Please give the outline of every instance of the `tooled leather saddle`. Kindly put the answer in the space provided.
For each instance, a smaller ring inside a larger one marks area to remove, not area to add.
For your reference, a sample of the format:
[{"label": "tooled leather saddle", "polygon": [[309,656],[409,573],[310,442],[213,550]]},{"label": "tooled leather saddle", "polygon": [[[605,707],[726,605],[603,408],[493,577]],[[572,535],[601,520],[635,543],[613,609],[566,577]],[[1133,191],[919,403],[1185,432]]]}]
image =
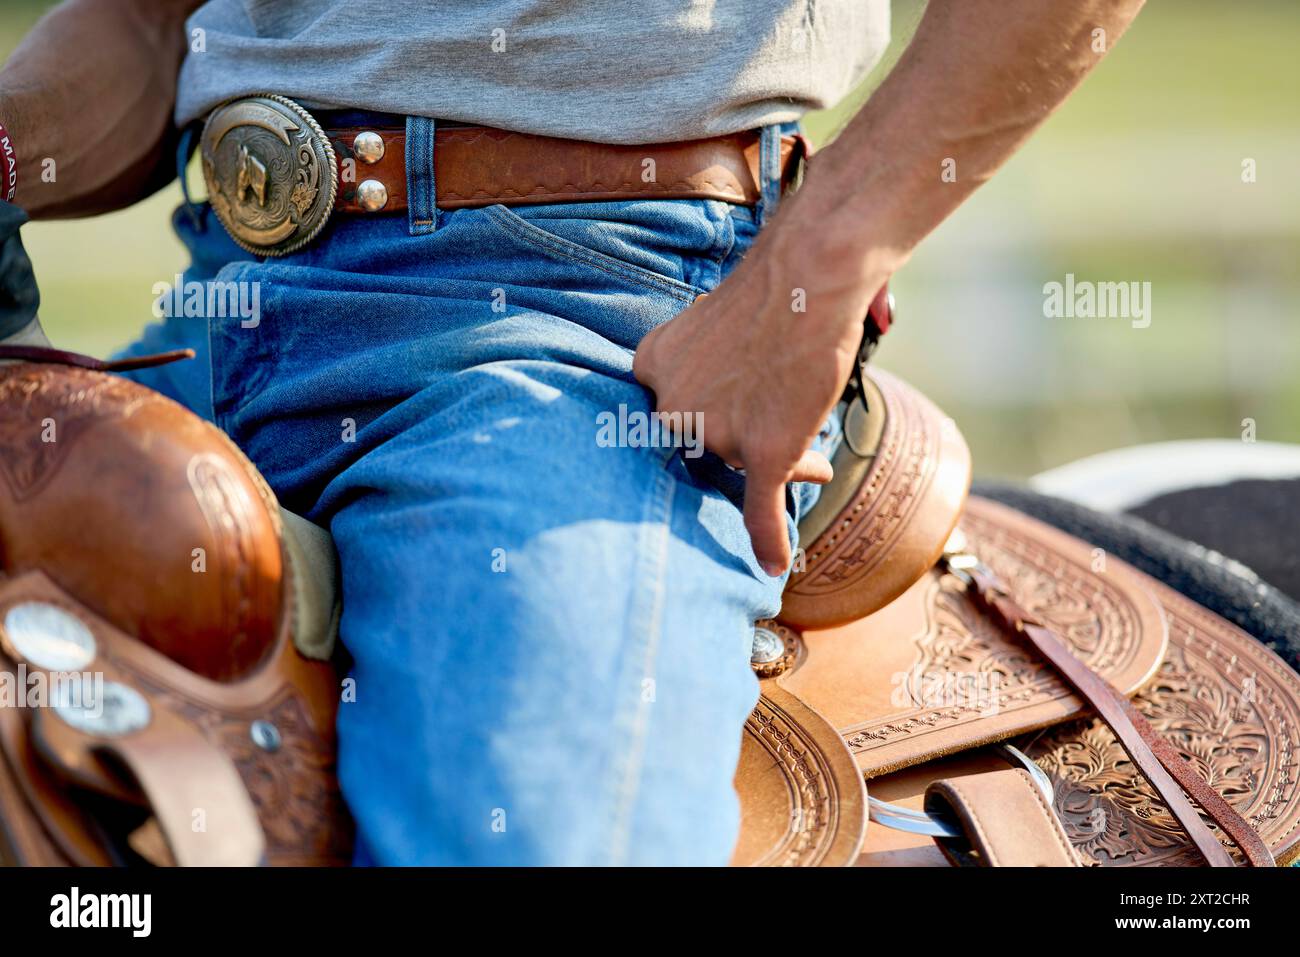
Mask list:
[{"label": "tooled leather saddle", "polygon": [[1300,718],[1300,675],[1246,632],[1099,548],[995,502],[968,496],[971,458],[953,423],[905,383],[880,371],[862,377],[861,400],[846,410],[844,442],[833,461],[838,479],[799,528],[805,549],[788,585],[780,618],[756,628],[753,662],[764,691],[747,725],[737,777],[744,824],[733,864],[919,866],[1271,865],[1300,857],[1300,796],[1292,770]]},{"label": "tooled leather saddle", "polygon": [[175,403],[121,377],[81,366],[99,364],[50,350],[24,348],[16,354],[41,360],[0,364],[0,665],[28,699],[0,709],[0,860],[26,864],[347,864],[352,836],[334,775],[334,722],[341,694],[339,673],[328,660],[313,660],[313,642],[329,631],[332,578],[319,579],[321,547],[302,520],[284,516],[258,473],[228,438]]},{"label": "tooled leather saddle", "polygon": [[[781,617],[756,627],[752,662],[763,693],[745,729],[736,780],[743,826],[732,863],[773,865],[1273,863],[1300,855],[1300,798],[1291,769],[1300,721],[1300,677],[1249,635],[1171,589],[1083,542],[993,502],[968,497],[971,458],[954,423],[903,381],[880,371],[860,374],[846,406],[835,479],[806,518]],[[46,691],[50,707],[0,707],[0,861],[23,864],[328,864],[348,862],[352,833],[334,774],[334,717],[346,689],[334,650],[338,605],[331,547],[325,532],[281,510],[255,469],[224,435],[166,398],[110,373],[105,364],[37,348],[0,347],[0,376],[0,670]]]}]

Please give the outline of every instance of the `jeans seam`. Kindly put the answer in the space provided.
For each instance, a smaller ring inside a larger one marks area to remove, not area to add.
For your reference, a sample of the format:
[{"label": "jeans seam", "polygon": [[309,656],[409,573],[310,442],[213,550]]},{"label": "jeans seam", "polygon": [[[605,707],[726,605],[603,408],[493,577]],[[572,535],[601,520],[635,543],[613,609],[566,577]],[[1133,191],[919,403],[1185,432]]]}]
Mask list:
[{"label": "jeans seam", "polygon": [[[646,589],[650,606],[643,617],[639,600],[632,601],[628,635],[642,637],[634,647],[643,649],[641,657],[641,680],[653,678],[660,642],[666,593],[665,575],[668,565],[668,551],[671,538],[671,518],[677,482],[663,470],[655,472],[653,493],[648,504],[647,533],[638,564],[644,566]],[[609,847],[609,863],[617,867],[625,862],[630,844],[635,801],[640,789],[652,701],[647,702],[638,687],[634,673],[629,688],[637,705],[631,717],[630,736],[621,766],[615,769],[613,816]],[[637,628],[642,617],[645,623],[644,628]]]},{"label": "jeans seam", "polygon": [[622,263],[595,251],[585,249],[553,235],[499,206],[484,209],[492,220],[518,238],[554,255],[584,264],[653,290],[663,292],[687,303],[693,302],[702,291],[694,286],[654,274],[639,267]]}]

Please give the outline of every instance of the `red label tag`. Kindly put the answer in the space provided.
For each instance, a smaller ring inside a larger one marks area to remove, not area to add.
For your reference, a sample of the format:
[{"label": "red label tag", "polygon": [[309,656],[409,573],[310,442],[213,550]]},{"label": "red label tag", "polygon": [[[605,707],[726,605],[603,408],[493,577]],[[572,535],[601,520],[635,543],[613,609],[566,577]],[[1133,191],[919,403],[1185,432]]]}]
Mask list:
[{"label": "red label tag", "polygon": [[16,153],[10,135],[4,126],[0,123],[0,191],[5,201],[12,202],[16,196],[17,176],[17,164]]}]

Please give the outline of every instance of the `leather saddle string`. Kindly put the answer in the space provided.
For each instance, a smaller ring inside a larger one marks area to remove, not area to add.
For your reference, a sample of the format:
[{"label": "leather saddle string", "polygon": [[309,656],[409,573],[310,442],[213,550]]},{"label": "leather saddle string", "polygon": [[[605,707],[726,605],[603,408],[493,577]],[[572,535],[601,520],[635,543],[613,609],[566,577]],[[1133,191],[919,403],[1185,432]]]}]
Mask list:
[{"label": "leather saddle string", "polygon": [[1230,836],[1252,866],[1276,866],[1271,851],[1252,827],[1159,734],[1124,695],[1080,659],[1061,638],[1010,598],[1008,590],[986,566],[962,569],[973,585],[973,597],[987,610],[1002,620],[1008,627],[1025,636],[1087,703],[1100,714],[1144,777],[1149,782],[1211,866],[1234,866],[1233,860],[1187,798],[1189,794],[1218,826]]},{"label": "leather saddle string", "polygon": [[195,352],[188,348],[161,353],[109,361],[58,349],[36,346],[0,345],[0,361],[10,360],[73,366],[103,372],[124,372],[154,367],[180,360],[194,358]]}]

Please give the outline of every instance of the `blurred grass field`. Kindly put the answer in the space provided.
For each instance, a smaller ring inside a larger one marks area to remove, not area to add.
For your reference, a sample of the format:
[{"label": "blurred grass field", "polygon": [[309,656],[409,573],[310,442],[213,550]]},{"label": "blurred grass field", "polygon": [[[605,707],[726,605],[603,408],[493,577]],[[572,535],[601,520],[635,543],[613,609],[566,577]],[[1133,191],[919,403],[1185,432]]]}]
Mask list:
[{"label": "blurred grass field", "polygon": [[[1167,439],[1240,436],[1243,419],[1254,419],[1260,441],[1300,442],[1300,133],[1300,4],[1287,0],[1226,4],[1209,0],[1156,0],[1079,92],[997,176],[928,240],[894,282],[901,319],[880,350],[880,361],[924,389],[953,415],[971,443],[979,475],[1022,476],[1103,449]],[[45,326],[59,345],[103,355],[132,338],[149,318],[152,286],[183,268],[183,252],[168,227],[180,190],[175,186],[128,211],[90,221],[33,224],[24,231],[43,288]],[[1082,280],[1152,282],[1152,323],[1138,330],[1124,320],[1049,319],[1043,316],[1043,285],[1070,273]],[[921,0],[894,0],[895,41],[885,64],[848,103],[809,119],[809,133],[823,142],[842,124],[899,53],[922,13]],[[0,14],[0,55],[6,56],[49,4],[32,0],[6,0]],[[1258,181],[1242,183],[1242,161],[1256,161]]]}]

